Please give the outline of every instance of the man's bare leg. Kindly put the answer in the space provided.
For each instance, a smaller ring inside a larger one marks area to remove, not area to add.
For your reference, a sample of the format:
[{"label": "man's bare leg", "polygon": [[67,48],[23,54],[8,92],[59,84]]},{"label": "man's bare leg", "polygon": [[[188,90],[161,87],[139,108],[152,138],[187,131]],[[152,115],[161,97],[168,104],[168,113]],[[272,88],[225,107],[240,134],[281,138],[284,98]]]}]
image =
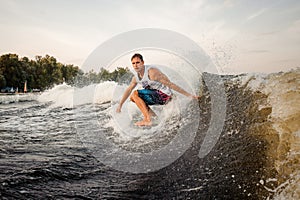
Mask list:
[{"label": "man's bare leg", "polygon": [[150,126],[152,125],[151,116],[153,113],[155,114],[145,103],[138,95],[138,92],[136,91],[134,91],[130,98],[138,107],[142,113],[144,117],[145,118],[141,121],[135,123],[135,125],[140,126]]},{"label": "man's bare leg", "polygon": [[156,113],[149,107],[148,108],[150,116],[151,117],[157,117]]}]

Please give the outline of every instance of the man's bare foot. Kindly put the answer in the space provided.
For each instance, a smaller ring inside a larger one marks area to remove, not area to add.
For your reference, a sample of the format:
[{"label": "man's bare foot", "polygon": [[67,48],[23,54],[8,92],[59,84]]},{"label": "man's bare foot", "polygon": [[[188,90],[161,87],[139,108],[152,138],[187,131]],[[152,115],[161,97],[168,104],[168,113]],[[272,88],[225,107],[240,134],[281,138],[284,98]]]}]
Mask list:
[{"label": "man's bare foot", "polygon": [[152,124],[152,122],[151,121],[143,120],[142,121],[136,122],[135,125],[138,126],[151,126]]}]

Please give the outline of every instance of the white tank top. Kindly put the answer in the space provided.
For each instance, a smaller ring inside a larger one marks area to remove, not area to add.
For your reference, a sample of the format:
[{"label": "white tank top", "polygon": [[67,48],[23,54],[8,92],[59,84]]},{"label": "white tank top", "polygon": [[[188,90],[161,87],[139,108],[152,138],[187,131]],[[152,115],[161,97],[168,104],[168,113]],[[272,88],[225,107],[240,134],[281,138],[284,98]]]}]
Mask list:
[{"label": "white tank top", "polygon": [[135,75],[137,83],[141,85],[144,89],[155,89],[160,91],[170,96],[172,95],[172,92],[170,88],[157,81],[154,81],[149,79],[148,70],[152,68],[158,69],[156,67],[148,65],[145,65],[145,67],[144,74],[142,78],[139,78],[138,74],[136,72]]}]

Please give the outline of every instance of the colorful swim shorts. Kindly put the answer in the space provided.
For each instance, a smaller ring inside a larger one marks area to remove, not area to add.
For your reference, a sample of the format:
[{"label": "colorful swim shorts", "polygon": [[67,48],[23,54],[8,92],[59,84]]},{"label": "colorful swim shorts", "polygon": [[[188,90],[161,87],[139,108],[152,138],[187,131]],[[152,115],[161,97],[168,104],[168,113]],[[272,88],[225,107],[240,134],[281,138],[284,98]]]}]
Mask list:
[{"label": "colorful swim shorts", "polygon": [[138,96],[143,99],[146,104],[149,105],[155,105],[160,104],[158,105],[163,105],[170,101],[172,97],[158,90],[148,89],[140,89],[142,90],[137,90],[138,92]]}]

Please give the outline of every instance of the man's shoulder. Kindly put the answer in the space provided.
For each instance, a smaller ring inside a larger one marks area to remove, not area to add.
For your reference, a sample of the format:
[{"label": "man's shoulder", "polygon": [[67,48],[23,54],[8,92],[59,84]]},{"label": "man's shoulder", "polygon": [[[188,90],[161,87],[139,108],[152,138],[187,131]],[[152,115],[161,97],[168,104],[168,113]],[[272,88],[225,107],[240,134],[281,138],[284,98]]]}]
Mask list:
[{"label": "man's shoulder", "polygon": [[147,65],[148,72],[160,72],[160,71],[156,66],[152,65]]},{"label": "man's shoulder", "polygon": [[156,68],[152,68],[148,69],[148,74],[151,75],[155,75],[160,73],[160,70]]},{"label": "man's shoulder", "polygon": [[148,73],[150,80],[158,80],[159,78],[160,77],[161,77],[162,72],[157,68],[152,68],[148,70]]}]

